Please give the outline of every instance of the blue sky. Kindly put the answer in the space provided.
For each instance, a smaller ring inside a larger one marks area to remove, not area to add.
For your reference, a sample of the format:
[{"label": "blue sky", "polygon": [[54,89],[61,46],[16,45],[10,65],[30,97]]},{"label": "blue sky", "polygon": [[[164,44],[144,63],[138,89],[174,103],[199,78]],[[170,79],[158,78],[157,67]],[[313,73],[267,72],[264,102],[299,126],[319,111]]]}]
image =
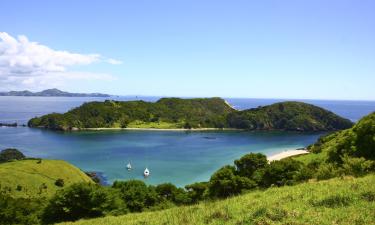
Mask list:
[{"label": "blue sky", "polygon": [[[131,1],[22,1],[13,0],[0,2],[0,31],[15,39],[20,35],[26,36],[29,42],[36,42],[51,49],[47,54],[55,60],[39,61],[33,52],[17,64],[11,63],[18,58],[12,53],[5,55],[6,60],[0,63],[0,90],[27,89],[39,90],[48,87],[57,87],[68,91],[85,92],[102,92],[121,95],[202,96],[273,98],[343,99],[375,100],[375,5],[375,1],[318,0],[310,1],[201,1],[169,1],[163,0]],[[61,58],[52,51],[64,51],[80,54],[85,58],[60,64]],[[24,56],[26,47],[20,46],[17,51]],[[55,70],[56,65],[62,66],[64,70]],[[119,63],[109,63],[112,59]],[[2,48],[10,49],[9,44]],[[91,54],[101,55],[93,58]],[[40,64],[49,63],[48,67]]]}]

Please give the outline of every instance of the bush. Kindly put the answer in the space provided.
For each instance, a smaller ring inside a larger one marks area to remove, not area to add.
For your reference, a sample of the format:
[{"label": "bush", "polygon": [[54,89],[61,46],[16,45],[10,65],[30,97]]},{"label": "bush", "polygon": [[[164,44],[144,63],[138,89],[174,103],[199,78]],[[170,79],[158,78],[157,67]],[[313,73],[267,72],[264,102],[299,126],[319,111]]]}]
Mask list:
[{"label": "bush", "polygon": [[25,158],[24,154],[18,150],[13,148],[7,148],[9,149],[5,149],[0,152],[0,163],[6,162],[14,160],[21,160]]},{"label": "bush", "polygon": [[118,201],[119,197],[115,192],[97,185],[84,183],[77,183],[79,184],[74,184],[58,192],[50,199],[46,208],[44,209],[42,217],[44,223],[54,223],[64,221],[74,221],[83,218],[90,218],[102,216],[116,212],[124,208],[121,204],[123,202]]},{"label": "bush", "polygon": [[0,193],[0,224],[40,224],[40,218],[42,209],[44,206],[45,199],[21,198],[17,198],[15,199],[9,196]]},{"label": "bush", "polygon": [[266,156],[260,153],[251,153],[242,157],[238,160],[235,160],[234,163],[236,166],[236,170],[237,168],[238,175],[243,176],[250,178],[254,175],[253,174],[256,170],[265,168],[268,164],[268,161]]},{"label": "bush", "polygon": [[346,175],[361,176],[362,176],[370,172],[374,166],[374,162],[372,161],[367,160],[364,158],[363,157],[359,158],[355,158],[344,155],[346,156],[342,157],[343,164],[342,165],[343,171]]},{"label": "bush", "polygon": [[325,198],[321,200],[316,200],[311,202],[313,206],[318,207],[325,207],[329,208],[344,207],[350,205],[352,202],[353,201],[351,197],[343,195],[334,195]]},{"label": "bush", "polygon": [[207,193],[209,185],[209,183],[207,182],[199,182],[185,186],[185,188],[188,192],[189,195],[192,202],[195,203],[202,200],[206,198]]},{"label": "bush", "polygon": [[209,192],[210,196],[222,198],[227,197],[238,194],[242,192],[242,190],[249,189],[256,187],[256,183],[248,178],[246,177],[241,177],[235,174],[236,170],[233,166],[224,166],[212,175],[209,184]]},{"label": "bush", "polygon": [[148,187],[143,181],[137,180],[130,180],[128,181],[115,181],[112,187],[119,190],[120,196],[123,201],[128,209],[132,212],[140,212],[147,208],[149,208],[153,206],[159,201],[158,196],[156,190],[152,186]]},{"label": "bush", "polygon": [[55,185],[59,187],[63,187],[64,185],[64,180],[59,178],[59,180],[58,178],[55,182]]},{"label": "bush", "polygon": [[286,158],[278,161],[273,161],[265,168],[263,176],[262,183],[263,187],[268,187],[272,185],[282,186],[285,185],[291,185],[295,183],[296,181],[296,177],[302,167],[302,163],[298,161],[294,160],[290,158]]},{"label": "bush", "polygon": [[319,180],[323,180],[330,179],[334,177],[339,176],[340,173],[338,169],[334,164],[330,163],[324,163],[323,162],[317,170],[317,171],[315,175],[318,181]]}]

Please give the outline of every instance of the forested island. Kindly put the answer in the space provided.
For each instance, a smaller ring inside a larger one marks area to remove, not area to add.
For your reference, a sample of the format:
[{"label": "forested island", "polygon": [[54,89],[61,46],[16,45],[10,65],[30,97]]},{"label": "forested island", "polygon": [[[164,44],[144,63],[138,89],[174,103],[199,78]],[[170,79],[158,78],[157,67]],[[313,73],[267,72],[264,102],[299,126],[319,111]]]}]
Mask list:
[{"label": "forested island", "polygon": [[345,129],[352,126],[352,122],[333,113],[324,109],[307,103],[291,101],[272,104],[272,105],[239,111],[230,106],[224,99],[218,98],[198,98],[192,99],[170,98],[162,98],[156,102],[134,101],[119,101],[107,100],[104,102],[92,102],[86,103],[63,114],[58,113],[54,113],[31,119],[27,125],[31,127],[40,127],[55,130],[69,130],[92,129],[108,128],[123,129],[127,128],[162,129],[232,129],[255,130],[276,130],[299,131],[328,131]]},{"label": "forested island", "polygon": [[109,97],[111,96],[107,94],[97,93],[73,93],[62,91],[58,89],[54,88],[55,89],[48,89],[38,92],[32,92],[27,90],[21,91],[0,92],[0,96],[31,96],[50,97]]}]

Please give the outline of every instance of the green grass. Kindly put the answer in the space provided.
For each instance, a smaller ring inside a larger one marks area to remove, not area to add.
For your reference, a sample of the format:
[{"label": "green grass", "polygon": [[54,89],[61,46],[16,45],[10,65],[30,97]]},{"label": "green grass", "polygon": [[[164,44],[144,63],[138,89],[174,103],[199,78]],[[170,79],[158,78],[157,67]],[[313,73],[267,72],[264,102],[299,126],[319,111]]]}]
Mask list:
[{"label": "green grass", "polygon": [[362,178],[337,178],[325,181],[305,183],[300,185],[277,188],[270,188],[265,191],[255,191],[250,193],[220,201],[212,202],[206,202],[191,206],[178,207],[162,211],[138,213],[115,217],[111,216],[107,217],[88,220],[83,220],[73,223],[62,223],[66,225],[83,225],[146,224],[184,224],[188,225],[195,224],[231,224],[235,225],[250,224],[375,224],[375,175],[369,175]]},{"label": "green grass", "polygon": [[292,158],[305,164],[305,165],[315,160],[325,161],[326,160],[328,156],[327,157],[327,152],[323,152],[319,153],[312,153],[300,155],[293,156],[290,158]]},{"label": "green grass", "polygon": [[138,120],[131,122],[126,126],[129,128],[145,128],[164,129],[170,129],[183,128],[184,123],[174,123],[162,121],[154,122],[146,122]]},{"label": "green grass", "polygon": [[38,163],[39,160],[22,160],[20,161],[9,162],[0,164],[0,189],[1,191],[9,194],[14,197],[51,197],[57,190],[62,188],[55,185],[55,181],[58,179],[64,179],[64,186],[79,182],[93,182],[86,174],[76,167],[62,160],[42,160],[41,163]]}]

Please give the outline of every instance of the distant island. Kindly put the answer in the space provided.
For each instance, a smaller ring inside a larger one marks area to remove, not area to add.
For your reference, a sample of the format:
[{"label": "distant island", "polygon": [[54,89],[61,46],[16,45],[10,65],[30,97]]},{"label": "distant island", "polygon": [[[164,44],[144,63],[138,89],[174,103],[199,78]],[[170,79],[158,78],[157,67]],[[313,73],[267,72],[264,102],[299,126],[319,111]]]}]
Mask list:
[{"label": "distant island", "polygon": [[0,92],[0,96],[33,96],[52,97],[109,97],[111,96],[107,94],[97,93],[71,93],[59,90],[60,89],[53,88],[55,89],[49,89],[38,92],[32,92],[27,90],[21,91]]},{"label": "distant island", "polygon": [[134,101],[119,101],[107,100],[104,102],[88,102],[63,114],[58,113],[54,113],[32,119],[28,122],[28,126],[45,128],[55,130],[81,130],[120,129],[164,129],[171,130],[173,129],[186,130],[231,129],[254,130],[276,130],[299,131],[328,131],[346,129],[353,125],[351,121],[324,109],[313,105],[294,101],[278,103],[262,107],[240,111],[233,108],[223,99],[219,98],[198,98],[192,99],[170,98],[162,98],[156,102]]}]

